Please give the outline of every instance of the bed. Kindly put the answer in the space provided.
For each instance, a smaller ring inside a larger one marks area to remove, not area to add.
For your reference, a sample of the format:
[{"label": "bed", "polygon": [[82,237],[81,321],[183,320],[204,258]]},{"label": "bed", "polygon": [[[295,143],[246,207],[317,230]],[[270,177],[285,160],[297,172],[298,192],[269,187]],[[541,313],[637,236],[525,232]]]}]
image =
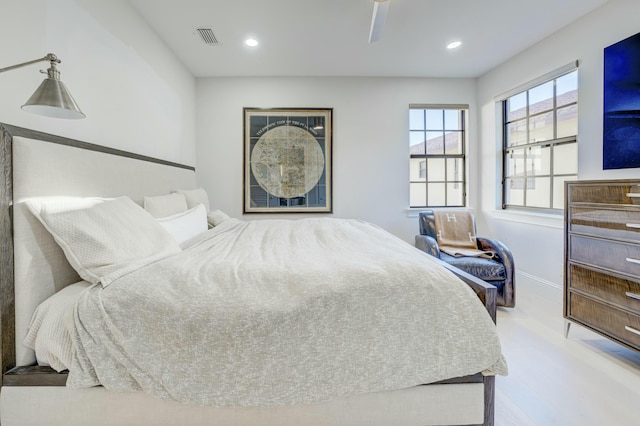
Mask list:
[{"label": "bed", "polygon": [[[287,265],[275,270],[269,266],[274,252],[285,250],[283,255],[303,264],[310,255],[289,248],[320,247],[333,232],[350,240],[359,232],[368,244],[392,245],[398,259],[381,264],[396,277],[398,264],[410,270],[417,262],[438,262],[371,225],[360,221],[323,218],[292,221],[239,221],[231,218],[183,244],[180,251],[110,280],[90,286],[91,291],[82,291],[83,303],[75,303],[76,345],[77,359],[101,359],[63,372],[36,363],[36,354],[23,344],[34,312],[42,303],[82,280],[26,200],[50,196],[97,197],[120,200],[123,196],[139,206],[149,197],[197,187],[194,168],[8,125],[2,125],[2,149],[0,163],[5,181],[1,192],[2,269],[0,273],[0,300],[2,339],[2,387],[0,391],[0,420],[3,425],[40,424],[128,424],[311,425],[315,424],[360,425],[493,424],[494,377],[489,365],[449,377],[447,362],[432,372],[419,356],[421,339],[398,340],[397,345],[377,346],[368,352],[365,364],[350,360],[360,358],[352,336],[334,331],[358,328],[371,335],[367,327],[346,327],[345,324],[364,324],[384,316],[379,334],[393,340],[402,333],[402,315],[387,305],[406,303],[418,297],[401,279],[391,294],[387,284],[364,289],[361,293],[349,294],[339,275],[332,275],[314,263],[305,263],[305,271],[314,270],[314,279],[302,291],[315,297],[298,299],[288,291],[302,281],[298,275],[292,283],[283,278],[276,291],[287,295],[290,305],[277,307],[276,314],[253,311],[270,297],[268,292],[248,305],[242,303],[257,292],[237,294],[237,281],[213,315],[204,305],[184,311],[181,318],[198,311],[197,321],[186,322],[185,331],[204,324],[217,324],[209,334],[205,326],[197,332],[197,339],[163,325],[175,348],[191,348],[198,356],[186,358],[183,363],[162,369],[145,384],[145,376],[165,358],[143,365],[147,357],[128,359],[131,366],[111,383],[108,379],[119,369],[108,370],[109,354],[153,328],[148,324],[119,337],[112,347],[92,346],[86,342],[113,338],[87,319],[104,314],[103,301],[124,311],[98,320],[116,323],[126,316],[126,304],[137,296],[120,292],[148,279],[146,291],[196,257],[192,252],[218,250],[215,259],[191,264],[175,276],[198,269],[204,277],[227,266],[229,276],[242,276],[240,265],[247,260],[228,257],[230,250],[220,241],[242,242],[243,252],[252,253],[251,264],[260,258],[265,272],[282,278]],[[457,313],[460,317],[479,306],[487,309],[489,321],[495,321],[496,288],[440,262],[436,269],[442,277],[466,283],[479,300]],[[285,331],[275,335],[283,348],[269,367],[252,369],[261,362],[265,346],[285,317]],[[494,332],[489,325],[471,332],[473,320],[468,322],[467,338],[481,354]],[[333,294],[341,294],[341,302],[352,309],[323,310],[328,303],[308,304],[309,300],[328,300],[321,282],[326,274]],[[206,359],[199,347],[205,337],[215,342],[230,341],[228,351],[215,353],[227,362]],[[244,332],[253,333],[268,316],[275,320],[257,337],[251,350],[243,350],[239,339]],[[230,365],[238,364],[247,388],[238,393],[233,380],[218,380],[215,393],[208,384],[213,378],[234,377]],[[273,233],[276,225],[278,235],[286,235],[287,244],[265,247],[273,237],[256,240],[256,235]],[[463,362],[477,351],[464,348],[464,352],[445,355]],[[412,382],[406,366],[423,373],[424,382]],[[317,236],[300,240],[300,228],[317,229]],[[181,379],[199,392],[181,394]],[[239,317],[246,328],[227,324],[228,317]],[[291,336],[312,333],[305,346]],[[277,388],[283,373],[295,384]],[[315,358],[304,363],[293,357],[313,353]],[[502,359],[495,361],[497,373],[507,373]],[[186,353],[162,346],[157,352]],[[132,386],[119,388],[117,384],[128,378]],[[136,351],[136,343],[124,352],[127,357]],[[325,324],[326,336],[312,325]],[[357,240],[343,250],[357,251]],[[204,297],[198,287],[190,298]],[[367,253],[360,253],[359,263],[367,262]],[[164,293],[176,294],[170,282]],[[429,327],[418,327],[419,332],[430,333]],[[302,363],[309,370],[295,372]],[[146,348],[149,360],[155,352]],[[80,370],[96,370],[81,376]],[[421,261],[403,262],[416,256]],[[421,316],[418,308],[409,315]],[[339,255],[330,262],[341,263]],[[368,304],[357,302],[367,296]],[[342,354],[336,362],[331,355]],[[359,319],[346,318],[347,312]],[[461,309],[453,304],[447,310]]]}]

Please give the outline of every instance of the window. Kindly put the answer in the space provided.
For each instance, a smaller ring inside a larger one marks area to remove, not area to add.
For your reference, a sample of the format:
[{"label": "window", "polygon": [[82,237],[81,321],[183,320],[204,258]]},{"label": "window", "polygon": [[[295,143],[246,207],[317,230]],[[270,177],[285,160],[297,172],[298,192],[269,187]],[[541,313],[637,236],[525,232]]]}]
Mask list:
[{"label": "window", "polygon": [[468,106],[444,106],[410,105],[409,130],[410,152],[410,207],[429,207],[464,206],[466,198],[465,161],[465,113]]},{"label": "window", "polygon": [[577,140],[578,94],[577,71],[574,67],[572,71],[560,73],[555,77],[514,94],[502,100],[503,142],[503,208],[564,209],[564,181],[577,178]]}]

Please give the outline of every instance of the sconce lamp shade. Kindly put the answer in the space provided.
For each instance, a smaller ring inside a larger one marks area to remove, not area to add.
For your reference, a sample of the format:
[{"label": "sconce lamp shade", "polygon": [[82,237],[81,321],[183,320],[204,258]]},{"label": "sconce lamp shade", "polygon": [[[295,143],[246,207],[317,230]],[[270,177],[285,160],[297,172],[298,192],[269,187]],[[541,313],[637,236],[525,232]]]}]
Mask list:
[{"label": "sconce lamp shade", "polygon": [[55,118],[76,119],[85,118],[85,114],[80,109],[62,81],[60,81],[60,73],[55,66],[61,62],[56,55],[49,53],[44,57],[0,69],[0,73],[44,61],[50,62],[50,68],[41,72],[49,75],[41,84],[34,93],[22,107],[23,110],[41,115]]},{"label": "sconce lamp shade", "polygon": [[22,109],[29,112],[54,118],[75,119],[80,119],[85,118],[85,115],[80,109],[62,81],[54,78],[46,78],[40,85],[34,93],[22,107]]}]

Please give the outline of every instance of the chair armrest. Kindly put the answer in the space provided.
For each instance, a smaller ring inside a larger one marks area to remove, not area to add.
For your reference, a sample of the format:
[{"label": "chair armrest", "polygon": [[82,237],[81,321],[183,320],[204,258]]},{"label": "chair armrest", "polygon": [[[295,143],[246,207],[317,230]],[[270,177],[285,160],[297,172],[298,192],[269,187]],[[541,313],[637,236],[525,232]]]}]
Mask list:
[{"label": "chair armrest", "polygon": [[440,251],[436,239],[432,237],[425,235],[415,235],[415,247],[437,258],[440,258]]},{"label": "chair armrest", "polygon": [[490,251],[495,252],[497,256],[499,261],[504,264],[506,269],[513,271],[514,260],[510,251],[503,243],[497,240],[480,237],[477,237],[478,249],[485,251]]},{"label": "chair armrest", "polygon": [[479,237],[477,237],[478,247],[480,250],[487,251],[492,251],[497,254],[498,260],[504,265],[506,277],[503,297],[505,301],[505,306],[511,307],[515,306],[515,278],[514,274],[515,268],[514,260],[510,250],[501,242],[497,240]]}]

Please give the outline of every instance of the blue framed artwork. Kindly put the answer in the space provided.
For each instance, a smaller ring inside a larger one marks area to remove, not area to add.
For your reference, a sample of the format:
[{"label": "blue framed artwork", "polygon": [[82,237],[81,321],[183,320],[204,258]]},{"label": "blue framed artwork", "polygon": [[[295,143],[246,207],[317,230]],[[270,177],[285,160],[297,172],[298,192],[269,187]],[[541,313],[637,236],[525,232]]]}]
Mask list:
[{"label": "blue framed artwork", "polygon": [[603,169],[640,168],[640,33],[604,48],[604,87],[603,91],[604,99],[603,109],[604,113],[603,128]]}]

